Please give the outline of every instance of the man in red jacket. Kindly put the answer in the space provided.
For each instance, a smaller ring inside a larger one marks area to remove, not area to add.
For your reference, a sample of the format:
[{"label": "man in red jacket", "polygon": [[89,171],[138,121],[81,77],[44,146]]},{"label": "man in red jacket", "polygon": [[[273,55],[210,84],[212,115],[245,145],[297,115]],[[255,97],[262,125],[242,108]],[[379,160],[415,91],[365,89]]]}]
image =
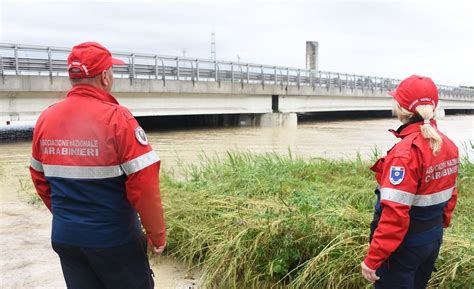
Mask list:
[{"label": "man in red jacket", "polygon": [[[40,115],[34,130],[30,171],[35,188],[45,204],[52,213],[52,246],[59,256],[67,287],[77,289],[116,288],[153,288],[154,284],[147,256],[147,240],[155,254],[161,254],[166,246],[165,226],[159,188],[159,176],[160,160],[149,144],[146,134],[129,111],[120,105],[110,93],[113,82],[113,65],[125,63],[112,57],[110,52],[98,43],[88,42],[74,46],[68,58],[68,71],[72,86],[65,100],[49,107]],[[141,223],[145,229],[146,237],[143,233]]]}]

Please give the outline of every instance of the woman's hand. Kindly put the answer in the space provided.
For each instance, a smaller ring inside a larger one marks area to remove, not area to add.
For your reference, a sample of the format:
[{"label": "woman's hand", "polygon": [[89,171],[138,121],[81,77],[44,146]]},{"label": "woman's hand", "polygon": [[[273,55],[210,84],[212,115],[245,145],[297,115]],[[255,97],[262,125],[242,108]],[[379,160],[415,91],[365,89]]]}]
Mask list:
[{"label": "woman's hand", "polygon": [[376,275],[376,270],[373,270],[368,267],[363,261],[361,264],[362,271],[362,275],[368,280],[372,282],[374,282],[380,279],[381,278]]}]

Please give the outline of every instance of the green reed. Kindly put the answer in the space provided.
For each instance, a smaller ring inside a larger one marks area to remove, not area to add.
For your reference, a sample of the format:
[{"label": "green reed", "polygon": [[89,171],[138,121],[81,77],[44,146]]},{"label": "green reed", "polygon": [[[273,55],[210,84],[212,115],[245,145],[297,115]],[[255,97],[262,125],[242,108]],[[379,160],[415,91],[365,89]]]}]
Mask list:
[{"label": "green reed", "polygon": [[[168,230],[168,253],[188,263],[190,267],[200,267],[203,271],[202,284],[208,288],[361,288],[370,286],[361,276],[359,265],[365,255],[368,245],[368,236],[374,201],[373,190],[376,184],[372,174],[368,168],[370,164],[359,157],[354,160],[334,160],[317,158],[306,160],[290,154],[286,156],[270,153],[259,155],[231,151],[223,158],[202,156],[200,163],[188,166],[184,169],[185,179],[180,181],[166,173],[162,178],[162,193]],[[447,288],[463,288],[474,281],[473,211],[474,207],[474,164],[463,158],[459,178],[459,204],[455,212],[451,228],[446,230],[445,239],[437,266],[438,271],[433,274],[431,286]]]}]

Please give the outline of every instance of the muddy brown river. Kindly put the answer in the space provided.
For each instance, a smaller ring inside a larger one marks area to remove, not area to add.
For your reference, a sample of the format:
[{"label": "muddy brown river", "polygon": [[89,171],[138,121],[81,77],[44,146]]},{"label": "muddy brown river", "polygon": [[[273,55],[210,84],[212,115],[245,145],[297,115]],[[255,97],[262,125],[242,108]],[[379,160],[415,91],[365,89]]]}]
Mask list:
[{"label": "muddy brown river", "polygon": [[[290,150],[295,154],[308,158],[315,157],[344,158],[353,159],[358,153],[364,158],[369,158],[374,148],[384,152],[391,147],[396,140],[386,129],[399,127],[399,122],[395,119],[382,119],[327,121],[319,121],[300,123],[297,129],[231,128],[198,129],[149,132],[148,136],[152,145],[162,160],[162,169],[173,170],[179,174],[179,162],[198,162],[200,154],[221,155],[229,150],[249,151],[259,153],[272,151],[285,154]],[[51,216],[49,212],[42,204],[32,205],[28,203],[30,197],[24,192],[32,189],[28,173],[30,153],[30,141],[0,143],[0,288],[65,288],[58,258],[52,250],[50,243],[50,228]],[[455,115],[446,117],[438,121],[440,130],[454,140],[463,154],[474,160],[474,153],[470,147],[470,142],[474,143],[474,115]],[[185,266],[169,258],[162,257],[153,261],[154,265],[156,288],[189,288],[197,274],[187,272]]]}]

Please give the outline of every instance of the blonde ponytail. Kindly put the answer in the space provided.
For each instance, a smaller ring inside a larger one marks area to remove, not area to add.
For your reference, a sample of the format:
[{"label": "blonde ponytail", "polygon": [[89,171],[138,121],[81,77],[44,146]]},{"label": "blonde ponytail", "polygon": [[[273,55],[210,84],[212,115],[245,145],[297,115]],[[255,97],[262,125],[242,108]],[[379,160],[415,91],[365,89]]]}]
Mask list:
[{"label": "blonde ponytail", "polygon": [[415,108],[417,112],[423,119],[425,124],[421,125],[421,130],[423,137],[429,141],[434,155],[438,153],[441,148],[442,144],[442,139],[436,130],[430,123],[430,119],[432,119],[434,115],[434,105],[420,105]]},{"label": "blonde ponytail", "polygon": [[[438,153],[441,148],[442,144],[442,139],[441,137],[433,126],[431,126],[430,121],[434,116],[434,109],[433,105],[420,105],[416,107],[416,111],[420,117],[424,120],[424,124],[420,126],[421,132],[424,138],[428,140],[434,155]],[[415,114],[411,112],[400,106],[398,102],[395,101],[394,106],[394,111],[396,115],[401,122],[405,124],[409,122],[415,115]]]}]

